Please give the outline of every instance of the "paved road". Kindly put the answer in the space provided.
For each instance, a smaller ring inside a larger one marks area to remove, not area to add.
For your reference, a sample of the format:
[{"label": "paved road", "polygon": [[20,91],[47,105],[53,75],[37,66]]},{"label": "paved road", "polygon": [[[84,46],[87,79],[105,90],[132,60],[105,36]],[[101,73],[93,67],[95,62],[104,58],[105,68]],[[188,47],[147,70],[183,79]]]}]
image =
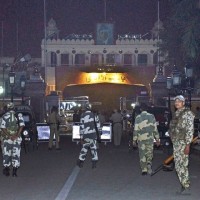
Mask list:
[{"label": "paved road", "polygon": [[[47,150],[47,143],[40,143],[38,150],[28,152],[26,155],[23,149],[21,166],[19,170],[17,178],[3,176],[0,172],[0,200],[65,200],[63,199],[72,200],[120,200],[156,200],[173,200],[177,199],[186,200],[195,200],[199,199],[200,193],[200,152],[192,153],[190,159],[190,170],[192,186],[191,190],[192,196],[179,196],[175,194],[180,187],[177,177],[175,172],[167,172],[161,171],[152,177],[148,176],[142,176],[139,167],[138,152],[134,151],[128,152],[126,138],[124,138],[120,148],[115,148],[110,143],[105,146],[100,143],[99,156],[100,160],[96,169],[91,169],[90,154],[81,170],[76,165],[76,161],[78,157],[80,146],[71,142],[71,137],[61,137],[61,151],[54,150],[50,151]],[[161,164],[167,155],[160,150],[155,150],[154,159],[154,168]],[[2,162],[2,157],[0,160]]]}]

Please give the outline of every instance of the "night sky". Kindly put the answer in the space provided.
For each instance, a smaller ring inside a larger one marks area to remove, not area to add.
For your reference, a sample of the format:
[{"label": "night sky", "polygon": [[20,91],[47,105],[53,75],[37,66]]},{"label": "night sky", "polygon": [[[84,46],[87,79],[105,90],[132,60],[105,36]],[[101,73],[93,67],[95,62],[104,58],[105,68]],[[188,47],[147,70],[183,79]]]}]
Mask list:
[{"label": "night sky", "polygon": [[[41,57],[41,52],[40,47],[42,38],[44,38],[44,0],[0,0],[0,18],[1,22],[0,26],[1,34],[0,40],[1,50],[1,55],[6,56],[17,56],[17,45],[18,47],[18,51],[23,54],[30,53],[32,57]],[[60,31],[60,37],[63,37],[73,33],[78,34],[88,34],[90,33],[95,34],[95,25],[99,22],[105,22],[104,9],[104,0],[46,0],[46,11],[47,23],[51,17],[56,20],[57,26]],[[115,34],[123,34],[127,33],[138,34],[144,34],[150,31],[157,20],[157,10],[158,0],[107,0],[107,6],[106,19],[110,22],[114,22],[115,26]],[[167,18],[169,10],[168,0],[160,0],[160,18],[163,22]],[[18,23],[18,44],[17,41],[17,21]],[[2,20],[3,22],[3,38],[2,35]],[[3,49],[2,46],[2,40],[3,42]]]}]

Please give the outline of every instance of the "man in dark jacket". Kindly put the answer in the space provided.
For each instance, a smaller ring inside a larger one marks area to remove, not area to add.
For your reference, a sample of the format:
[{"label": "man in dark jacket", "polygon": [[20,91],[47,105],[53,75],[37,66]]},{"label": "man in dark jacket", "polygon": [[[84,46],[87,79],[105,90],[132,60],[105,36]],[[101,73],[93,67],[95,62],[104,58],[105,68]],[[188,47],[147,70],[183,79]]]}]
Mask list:
[{"label": "man in dark jacket", "polygon": [[89,148],[90,148],[92,157],[92,168],[96,168],[96,164],[98,160],[97,147],[96,145],[97,141],[97,133],[96,129],[100,128],[100,124],[98,116],[91,112],[91,106],[90,104],[86,104],[85,109],[86,107],[86,111],[83,113],[82,113],[80,121],[81,125],[80,126],[80,132],[82,144],[82,148],[79,155],[79,159],[77,162],[77,164],[80,168],[83,167],[83,164],[86,158],[87,153]]}]

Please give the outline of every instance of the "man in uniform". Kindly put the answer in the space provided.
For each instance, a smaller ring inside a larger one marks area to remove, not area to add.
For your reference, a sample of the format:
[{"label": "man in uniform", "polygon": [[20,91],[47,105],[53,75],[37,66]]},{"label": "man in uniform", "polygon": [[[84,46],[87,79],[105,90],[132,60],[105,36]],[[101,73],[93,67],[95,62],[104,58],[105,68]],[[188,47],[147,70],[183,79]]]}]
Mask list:
[{"label": "man in uniform", "polygon": [[4,170],[3,168],[3,173],[6,177],[10,175],[10,170],[11,164],[13,168],[12,175],[14,177],[18,176],[17,175],[17,170],[20,166],[20,162],[21,142],[22,141],[21,134],[24,126],[25,126],[22,114],[20,112],[17,117],[16,115],[15,117],[14,104],[12,103],[8,103],[7,106],[7,112],[2,116],[2,120],[0,126],[0,127],[2,131],[2,135],[3,139],[2,138],[3,146],[3,164]]},{"label": "man in uniform", "polygon": [[98,160],[97,147],[97,129],[100,128],[100,124],[98,116],[91,112],[91,105],[87,103],[85,107],[86,109],[87,110],[83,113],[82,113],[80,121],[81,125],[80,126],[80,131],[82,146],[82,148],[79,155],[79,160],[78,158],[77,164],[80,168],[83,167],[83,164],[86,158],[87,153],[89,148],[90,148],[92,157],[92,168],[96,168],[96,164]]},{"label": "man in uniform", "polygon": [[50,129],[50,134],[48,148],[50,150],[52,150],[53,142],[54,135],[55,133],[56,145],[56,150],[60,150],[59,143],[59,132],[58,130],[59,126],[61,119],[60,121],[60,116],[59,116],[57,107],[53,106],[51,110],[51,114],[49,116],[47,120],[48,125],[49,123]]},{"label": "man in uniform", "polygon": [[169,131],[170,135],[173,145],[173,152],[175,164],[175,168],[180,182],[181,184],[181,190],[177,192],[179,193],[177,194],[190,194],[190,185],[188,167],[189,160],[190,144],[192,142],[194,130],[194,118],[195,116],[189,109],[185,108],[185,98],[181,95],[179,95],[175,97],[175,106],[176,110],[175,114],[170,123],[170,127]]},{"label": "man in uniform", "polygon": [[136,146],[136,142],[138,143],[140,162],[140,166],[142,171],[142,175],[152,174],[152,165],[153,153],[154,139],[156,139],[156,143],[158,147],[160,144],[159,134],[157,128],[156,121],[154,115],[147,112],[147,105],[143,103],[140,107],[141,111],[141,112],[135,119],[135,123],[133,135],[133,146]]},{"label": "man in uniform", "polygon": [[112,122],[113,128],[114,144],[116,147],[120,146],[121,142],[122,132],[123,134],[122,123],[122,116],[119,110],[115,109],[114,110],[114,111],[110,118],[110,119]]}]

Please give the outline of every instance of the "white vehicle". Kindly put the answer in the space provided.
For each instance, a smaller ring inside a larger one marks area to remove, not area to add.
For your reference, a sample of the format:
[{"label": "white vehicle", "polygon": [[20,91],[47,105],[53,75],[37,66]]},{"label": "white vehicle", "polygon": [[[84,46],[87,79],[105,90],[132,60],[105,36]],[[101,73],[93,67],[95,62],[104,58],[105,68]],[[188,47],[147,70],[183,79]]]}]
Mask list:
[{"label": "white vehicle", "polygon": [[85,105],[85,104],[89,102],[89,97],[87,96],[77,96],[79,97],[74,97],[64,100],[60,100],[59,103],[59,112],[61,119],[61,123],[59,127],[60,134],[72,134],[72,130],[74,122],[73,120],[73,116],[75,112],[76,111],[77,111],[81,112]]}]

